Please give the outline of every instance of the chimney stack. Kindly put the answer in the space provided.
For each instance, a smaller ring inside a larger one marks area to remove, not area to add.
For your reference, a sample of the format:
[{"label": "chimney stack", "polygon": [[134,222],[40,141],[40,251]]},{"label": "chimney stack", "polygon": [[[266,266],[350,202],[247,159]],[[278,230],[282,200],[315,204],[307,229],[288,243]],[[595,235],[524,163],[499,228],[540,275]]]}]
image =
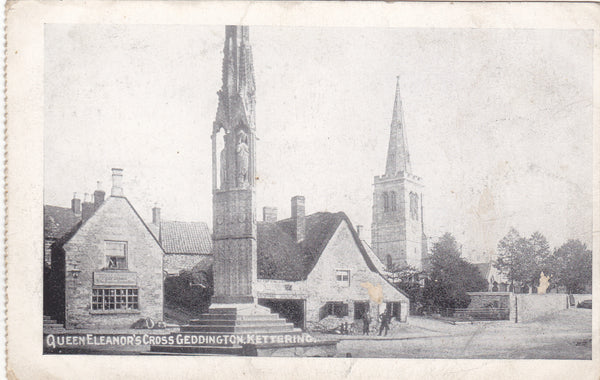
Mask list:
[{"label": "chimney stack", "polygon": [[76,214],[80,214],[81,212],[81,198],[80,200],[77,196],[77,194],[76,191],[73,195],[72,201],[71,202],[71,206],[72,212]]},{"label": "chimney stack", "polygon": [[263,207],[263,221],[273,223],[277,222],[277,215],[278,209],[274,207]]},{"label": "chimney stack", "polygon": [[363,227],[362,225],[358,225],[357,224],[356,229],[359,239],[362,239],[362,233]]},{"label": "chimney stack", "polygon": [[90,218],[94,211],[94,204],[90,199],[90,195],[87,193],[85,193],[84,198],[82,205],[82,220],[85,221]]},{"label": "chimney stack", "polygon": [[102,204],[104,201],[105,197],[105,193],[101,188],[101,182],[97,180],[97,190],[94,191],[94,211],[98,209]]},{"label": "chimney stack", "polygon": [[161,224],[160,223],[161,215],[161,210],[155,203],[155,205],[152,209],[152,224],[157,225]]},{"label": "chimney stack", "polygon": [[305,196],[294,196],[291,201],[291,217],[295,225],[294,236],[297,242],[301,242],[305,237]]},{"label": "chimney stack", "polygon": [[117,168],[112,168],[112,183],[111,196],[115,196],[122,197],[123,195],[122,181],[123,177],[123,169]]}]

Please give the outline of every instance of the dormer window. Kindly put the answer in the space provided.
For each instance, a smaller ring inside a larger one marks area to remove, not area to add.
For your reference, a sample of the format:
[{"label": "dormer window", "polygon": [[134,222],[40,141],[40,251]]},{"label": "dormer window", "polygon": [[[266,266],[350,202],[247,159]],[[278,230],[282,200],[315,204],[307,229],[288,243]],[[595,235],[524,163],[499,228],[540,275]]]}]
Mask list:
[{"label": "dormer window", "polygon": [[115,241],[105,241],[105,247],[106,269],[110,269],[121,270],[127,269],[127,242]]}]

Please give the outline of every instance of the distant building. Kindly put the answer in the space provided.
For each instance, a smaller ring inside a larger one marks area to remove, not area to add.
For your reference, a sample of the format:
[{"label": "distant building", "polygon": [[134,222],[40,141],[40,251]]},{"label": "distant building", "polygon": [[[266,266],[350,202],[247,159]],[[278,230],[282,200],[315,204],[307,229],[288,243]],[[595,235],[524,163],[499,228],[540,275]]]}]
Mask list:
[{"label": "distant building", "polygon": [[[128,200],[122,193],[122,169],[113,169],[113,184],[110,197],[104,201],[103,193],[91,202],[84,200],[81,213],[81,220],[51,245],[51,272],[44,288],[51,296],[45,298],[44,311],[69,328],[93,328],[128,327],[143,316],[158,321],[163,320],[163,248]],[[47,208],[53,213],[57,209]],[[49,214],[48,219],[56,219]]]},{"label": "distant building", "polygon": [[50,269],[51,263],[51,246],[61,238],[71,231],[77,224],[81,222],[81,199],[77,198],[77,194],[74,194],[72,201],[72,207],[70,208],[47,205],[44,205],[44,262],[46,267]]},{"label": "distant building", "polygon": [[372,233],[371,245],[374,252],[387,267],[397,266],[412,266],[419,270],[427,267],[427,238],[424,232],[423,211],[423,184],[421,178],[413,174],[411,164],[403,116],[402,103],[400,92],[400,84],[398,79],[395,101],[390,131],[385,174],[374,178],[373,211],[371,234]]},{"label": "distant building", "polygon": [[183,270],[192,270],[194,267],[209,270],[212,264],[213,259],[212,252],[212,239],[210,231],[207,224],[203,222],[193,222],[169,221],[161,220],[161,209],[155,206],[152,210],[153,220],[148,224],[153,233],[160,243],[165,252],[163,268],[166,275],[177,275]]},{"label": "distant building", "polygon": [[512,291],[508,278],[503,274],[494,266],[492,261],[488,262],[474,264],[485,279],[488,283],[488,292],[505,292]]},{"label": "distant building", "polygon": [[369,255],[347,216],[342,212],[337,213],[321,212],[305,216],[304,197],[297,196],[292,199],[292,217],[278,222],[276,209],[266,207],[263,211],[263,222],[258,222],[258,256],[258,272],[257,295],[259,304],[266,306],[301,327],[307,322],[317,322],[329,315],[359,319],[368,311],[373,319],[388,309],[393,316],[402,321],[406,321],[409,308],[409,301],[405,294],[396,288],[379,272],[378,263]]}]

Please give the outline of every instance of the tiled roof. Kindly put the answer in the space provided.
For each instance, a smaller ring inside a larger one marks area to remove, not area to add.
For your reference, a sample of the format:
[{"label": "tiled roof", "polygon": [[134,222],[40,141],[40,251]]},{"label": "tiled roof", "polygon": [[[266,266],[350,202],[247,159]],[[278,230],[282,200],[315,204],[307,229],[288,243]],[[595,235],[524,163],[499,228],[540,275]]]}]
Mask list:
[{"label": "tiled roof", "polygon": [[367,264],[372,271],[376,270],[346,215],[342,212],[334,213],[322,212],[306,216],[306,226],[305,239],[298,244],[293,237],[294,223],[292,219],[281,220],[275,223],[259,222],[258,227],[257,245],[258,251],[258,278],[280,280],[297,281],[306,279],[316,264],[321,254],[342,221],[346,221],[352,232],[355,240]]},{"label": "tiled roof", "polygon": [[48,205],[44,205],[44,239],[59,239],[72,230],[81,220],[81,214],[75,214],[71,208],[67,208]]},{"label": "tiled roof", "polygon": [[212,238],[210,232],[206,223],[201,222],[160,221],[160,243],[167,254],[212,254]]}]

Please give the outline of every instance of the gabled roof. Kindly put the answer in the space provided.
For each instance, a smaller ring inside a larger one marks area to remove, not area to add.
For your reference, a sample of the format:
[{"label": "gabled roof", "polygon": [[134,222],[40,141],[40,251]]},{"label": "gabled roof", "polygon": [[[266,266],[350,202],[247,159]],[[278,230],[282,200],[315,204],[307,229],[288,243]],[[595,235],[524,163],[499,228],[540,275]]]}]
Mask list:
[{"label": "gabled roof", "polygon": [[476,263],[472,265],[475,265],[482,276],[487,280],[488,278],[491,267],[491,262],[488,262],[484,263]]},{"label": "gabled roof", "polygon": [[[108,202],[115,198],[124,199],[133,212],[152,237],[164,253],[164,250],[156,237],[152,231],[144,221],[127,198],[119,196],[111,196],[102,203],[86,221],[82,221],[80,216],[77,221],[67,229],[66,227],[62,230],[64,223],[61,227],[61,231],[55,230],[62,235],[56,237],[58,245],[62,245],[68,242],[87,221],[93,218],[98,211],[100,209]],[[53,218],[46,218],[46,210],[53,210],[48,213],[50,214],[54,213],[61,214],[66,214],[65,210],[56,212],[54,209],[71,210],[69,209],[53,206],[44,205],[45,216],[44,221],[44,228],[45,238],[47,238],[46,233],[47,229],[49,231],[53,229]]]},{"label": "gabled roof", "polygon": [[75,214],[71,208],[57,207],[59,206],[44,205],[44,239],[59,239],[71,231],[81,220],[81,214]]},{"label": "gabled roof", "polygon": [[207,224],[202,222],[161,221],[160,224],[159,240],[166,254],[212,254],[212,238]]},{"label": "gabled roof", "polygon": [[376,255],[372,250],[372,249],[369,244],[365,240],[361,240],[361,244],[362,243],[364,248],[374,265],[381,274],[387,274],[387,269],[386,267]]},{"label": "gabled roof", "polygon": [[298,244],[293,237],[295,225],[293,219],[286,219],[274,223],[264,222],[258,222],[257,246],[258,250],[258,278],[265,279],[297,281],[304,280],[313,269],[329,241],[342,221],[346,222],[365,261],[371,271],[377,272],[377,269],[369,257],[350,221],[344,212],[335,213],[321,212],[305,216],[306,229],[305,239]]}]

